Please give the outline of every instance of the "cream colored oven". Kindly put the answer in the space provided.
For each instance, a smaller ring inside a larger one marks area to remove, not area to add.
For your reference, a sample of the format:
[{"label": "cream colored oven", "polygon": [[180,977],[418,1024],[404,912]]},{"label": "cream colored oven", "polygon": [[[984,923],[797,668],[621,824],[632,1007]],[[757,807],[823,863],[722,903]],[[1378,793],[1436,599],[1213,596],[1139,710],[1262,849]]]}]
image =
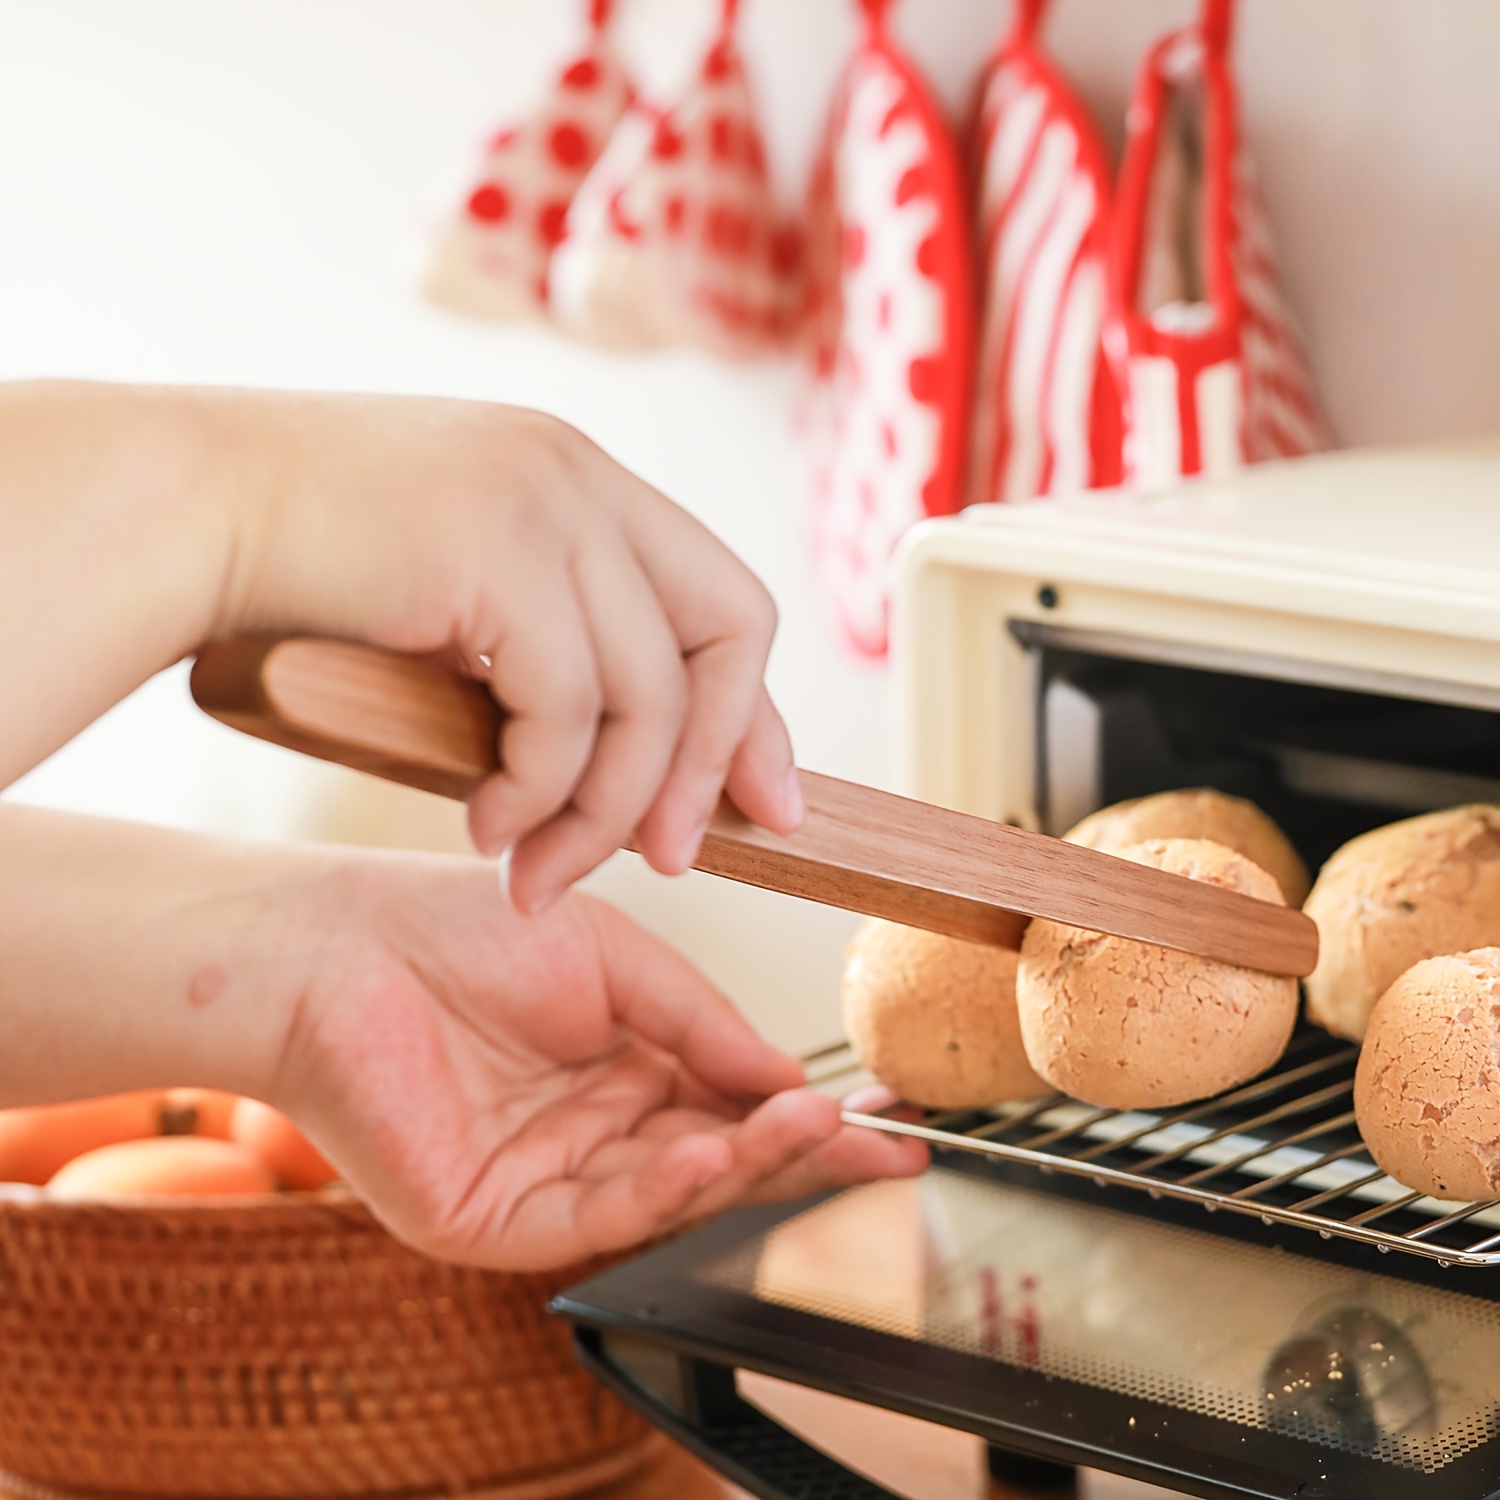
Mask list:
[{"label": "cream colored oven", "polygon": [[[756,1369],[968,1429],[990,1441],[997,1474],[1059,1477],[1072,1463],[1115,1470],[1191,1495],[1463,1500],[1500,1495],[1500,1204],[1441,1204],[1405,1190],[1373,1166],[1352,1122],[1353,1047],[1304,1027],[1271,1073],[1220,1098],[1170,1111],[1117,1113],[1059,1097],[911,1120],[855,1115],[867,1127],[918,1133],[936,1148],[927,1177],[729,1218],[576,1289],[562,1300],[588,1360],[630,1400],[760,1496],[882,1495],[740,1400],[733,1371]],[[985,509],[920,527],[898,558],[893,636],[900,791],[1055,834],[1102,803],[1179,786],[1207,785],[1252,798],[1275,816],[1313,867],[1353,834],[1401,816],[1469,800],[1500,801],[1500,449],[1325,456],[1148,494]],[[853,1076],[836,1046],[816,1063],[833,1090]]]},{"label": "cream colored oven", "polygon": [[[1487,715],[1500,709],[1500,447],[1484,450],[1335,455],[1244,470],[1234,477],[1131,498],[1105,494],[1058,502],[983,508],[917,529],[898,560],[894,636],[899,790],[953,807],[1054,833],[1114,797],[1223,778],[1343,827],[1345,804],[1405,813],[1500,787],[1500,758],[1485,760]],[[1470,750],[1452,740],[1458,724],[1478,735]]]}]

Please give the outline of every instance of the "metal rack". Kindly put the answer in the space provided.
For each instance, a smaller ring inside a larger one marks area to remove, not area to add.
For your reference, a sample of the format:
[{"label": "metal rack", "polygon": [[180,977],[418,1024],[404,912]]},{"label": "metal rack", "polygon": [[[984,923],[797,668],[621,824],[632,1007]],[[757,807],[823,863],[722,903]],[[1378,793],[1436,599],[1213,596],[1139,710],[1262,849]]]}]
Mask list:
[{"label": "metal rack", "polygon": [[[1217,1098],[1170,1111],[1122,1111],[1089,1106],[1057,1093],[1029,1102],[938,1114],[895,1103],[843,1111],[845,1122],[922,1140],[938,1149],[969,1152],[1141,1191],[1315,1231],[1324,1239],[1349,1239],[1434,1260],[1444,1267],[1500,1265],[1500,1199],[1471,1204],[1448,1204],[1407,1189],[1376,1167],[1355,1126],[1351,1095],[1358,1049],[1316,1030],[1300,1031],[1274,1070]],[[860,1083],[862,1070],[845,1043],[807,1056],[809,1082],[827,1092],[846,1094]]]}]

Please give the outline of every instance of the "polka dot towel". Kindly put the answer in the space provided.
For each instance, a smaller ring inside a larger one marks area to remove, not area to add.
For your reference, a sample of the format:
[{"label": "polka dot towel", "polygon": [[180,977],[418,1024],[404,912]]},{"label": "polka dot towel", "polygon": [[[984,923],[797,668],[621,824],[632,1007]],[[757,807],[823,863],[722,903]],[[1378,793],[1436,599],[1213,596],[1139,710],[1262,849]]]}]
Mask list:
[{"label": "polka dot towel", "polygon": [[547,96],[528,118],[500,129],[489,143],[477,180],[439,244],[427,290],[443,304],[477,316],[510,319],[542,316],[546,313],[548,270],[552,253],[561,239],[570,203],[626,112],[632,92],[626,73],[608,40],[609,0],[590,0],[591,35],[586,47],[561,70]]},{"label": "polka dot towel", "polygon": [[777,213],[743,62],[735,43],[736,0],[725,0],[715,38],[683,93],[668,105],[637,99],[573,200],[552,266],[550,292],[552,314],[559,324],[594,341],[624,349],[686,344],[728,356],[755,355],[785,342],[795,329],[800,308],[800,234]]},{"label": "polka dot towel", "polygon": [[867,31],[839,86],[824,150],[809,187],[808,254],[813,386],[806,433],[811,451],[815,547],[820,574],[842,635],[856,653],[877,658],[886,652],[888,629],[887,573],[894,546],[913,521],[959,508],[970,396],[972,325],[971,272],[960,168],[950,129],[917,72],[887,29],[888,0],[863,0]]}]

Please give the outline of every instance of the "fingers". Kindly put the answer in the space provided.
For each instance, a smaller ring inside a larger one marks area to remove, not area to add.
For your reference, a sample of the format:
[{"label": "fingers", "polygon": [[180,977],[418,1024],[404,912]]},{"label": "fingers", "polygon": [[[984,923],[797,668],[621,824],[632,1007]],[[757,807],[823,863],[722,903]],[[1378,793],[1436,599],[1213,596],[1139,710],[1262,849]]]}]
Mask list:
[{"label": "fingers", "polygon": [[556,575],[539,566],[538,587],[525,598],[513,600],[502,637],[488,647],[490,688],[507,713],[500,740],[501,769],[479,787],[469,802],[470,834],[478,848],[493,855],[511,846],[522,833],[547,821],[567,802],[594,753],[598,722],[604,701],[592,634],[574,591],[556,587]]},{"label": "fingers", "polygon": [[[693,1132],[665,1145],[657,1134],[658,1119],[653,1116],[636,1136],[606,1142],[578,1171],[582,1181],[598,1185],[595,1193],[580,1193],[574,1204],[573,1228],[594,1249],[616,1248],[632,1242],[622,1237],[627,1226],[646,1235],[663,1233],[679,1224],[749,1204],[797,1198],[816,1192],[878,1179],[919,1175],[929,1161],[921,1143],[840,1125],[837,1105],[820,1095],[798,1089],[768,1100],[737,1125],[722,1125],[716,1135],[729,1152],[729,1159],[717,1173],[706,1172],[698,1188],[684,1196],[656,1184],[663,1154],[677,1150],[683,1140],[702,1141],[706,1120],[695,1111],[680,1111],[678,1130]],[[663,1209],[663,1217],[649,1230],[643,1230],[642,1206],[647,1200]],[[651,1184],[646,1190],[624,1191],[631,1182]]]},{"label": "fingers", "polygon": [[737,768],[738,807],[756,821],[782,832],[792,831],[801,819],[801,792],[793,764],[790,738],[761,681],[771,633],[748,626],[742,632],[722,634],[692,649],[685,660],[691,695],[684,729],[671,770],[638,831],[638,846],[655,868],[665,873],[681,873],[693,864],[709,820],[718,805],[733,768]]},{"label": "fingers", "polygon": [[510,892],[521,911],[536,911],[632,837],[652,867],[673,874],[688,868],[726,785],[742,812],[771,828],[790,832],[802,819],[802,800],[786,729],[765,691],[763,677],[776,626],[776,608],[761,583],[709,530],[572,432],[554,481],[564,492],[540,531],[555,555],[527,556],[536,598],[502,600],[503,638],[492,653],[491,687],[511,716],[501,744],[504,767],[472,800],[471,826],[477,843],[491,853],[510,847]]},{"label": "fingers", "polygon": [[930,1158],[928,1149],[922,1142],[847,1124],[810,1151],[773,1174],[765,1175],[744,1198],[745,1202],[776,1201],[867,1181],[915,1176],[927,1168]]},{"label": "fingers", "polygon": [[516,1206],[500,1238],[489,1241],[478,1249],[478,1258],[509,1270],[545,1269],[598,1254],[635,1246],[659,1236],[682,1220],[707,1185],[722,1177],[733,1166],[733,1148],[720,1134],[700,1133],[680,1137],[648,1153],[644,1160],[594,1181],[576,1178],[552,1180],[528,1193]]},{"label": "fingers", "polygon": [[762,685],[751,722],[732,759],[725,785],[732,802],[751,820],[778,833],[790,833],[800,827],[806,813],[800,776],[794,764],[791,741],[782,718]]},{"label": "fingers", "polygon": [[808,1090],[795,1090],[765,1102],[729,1133],[735,1154],[735,1168],[709,1184],[690,1206],[692,1217],[721,1212],[732,1206],[786,1199],[874,1179],[915,1175],[927,1166],[927,1151],[920,1143],[841,1124],[837,1104]]},{"label": "fingers", "polygon": [[848,1112],[875,1115],[906,1123],[918,1123],[923,1119],[924,1109],[903,1100],[892,1091],[884,1086],[876,1084],[857,1089],[844,1096],[841,1107]]},{"label": "fingers", "polygon": [[538,910],[628,841],[658,794],[679,741],[688,705],[689,685],[677,639],[647,578],[627,548],[603,546],[581,552],[575,563],[578,593],[593,641],[603,710],[592,757],[566,808],[518,844],[513,852],[510,876],[512,898],[523,911]]},{"label": "fingers", "polygon": [[741,1099],[758,1099],[801,1084],[802,1065],[761,1038],[733,1006],[686,958],[605,903],[590,901],[582,904],[605,964],[611,1005],[621,1023],[654,1047],[678,1059],[690,1074],[717,1092]]},{"label": "fingers", "polygon": [[790,739],[763,685],[764,672],[778,622],[774,601],[758,578],[704,526],[642,481],[622,472],[617,505],[626,532],[678,638],[690,677],[691,701],[683,736],[670,774],[639,833],[641,848],[660,870],[675,872],[687,868],[727,781],[734,775],[731,797],[746,815],[778,831],[789,832],[801,822],[800,788],[795,779]]},{"label": "fingers", "polygon": [[[820,1095],[797,1089],[775,1096],[738,1121],[711,1110],[671,1107],[647,1113],[625,1130],[588,1129],[591,1146],[579,1140],[572,1108],[565,1138],[545,1129],[486,1168],[504,1182],[482,1213],[469,1215],[457,1238],[438,1247],[442,1254],[510,1269],[542,1268],[640,1244],[681,1225],[737,1205],[772,1201],[878,1178],[916,1175],[926,1164],[926,1150],[917,1143],[840,1125],[837,1105]],[[472,1208],[489,1194],[469,1194]]]}]

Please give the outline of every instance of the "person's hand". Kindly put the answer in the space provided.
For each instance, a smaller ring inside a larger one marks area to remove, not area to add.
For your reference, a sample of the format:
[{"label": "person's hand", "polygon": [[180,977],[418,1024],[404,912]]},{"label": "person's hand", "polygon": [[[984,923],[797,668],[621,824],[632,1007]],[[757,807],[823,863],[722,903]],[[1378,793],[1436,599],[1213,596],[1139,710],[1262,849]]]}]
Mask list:
[{"label": "person's hand", "polygon": [[571,894],[539,917],[522,918],[498,899],[493,870],[474,860],[362,857],[341,863],[310,898],[300,926],[314,944],[272,1086],[272,1101],[297,1118],[396,1234],[437,1256],[510,1269],[560,1265],[629,1246],[734,1204],[796,1196],[835,1184],[921,1171],[927,1152],[914,1142],[842,1126],[835,1103],[801,1087],[801,1066],[765,1043],[689,963],[602,902]]},{"label": "person's hand", "polygon": [[245,493],[216,629],[302,631],[354,638],[412,653],[442,653],[486,680],[509,716],[500,740],[501,771],[480,787],[470,804],[471,835],[485,853],[511,848],[510,890],[521,910],[537,911],[631,837],[659,872],[686,870],[724,789],[751,820],[784,832],[799,825],[803,809],[788,737],[761,679],[777,621],[770,597],[754,575],[701,525],[570,427],[535,412],[463,402],[384,398],[248,397],[242,409]]},{"label": "person's hand", "polygon": [[801,823],[802,801],[786,731],[762,684],[776,613],[762,584],[702,526],[562,422],[518,408],[420,398],[286,395],[41,383],[0,386],[0,551],[11,566],[0,600],[0,672],[16,727],[0,738],[0,785],[23,773],[147,678],[217,637],[253,631],[333,635],[413,653],[439,653],[486,680],[509,717],[498,745],[502,767],[471,799],[471,832],[483,852],[511,851],[511,893],[522,910],[538,910],[631,837],[658,871],[685,870],[723,790],[751,820],[786,833]]}]

